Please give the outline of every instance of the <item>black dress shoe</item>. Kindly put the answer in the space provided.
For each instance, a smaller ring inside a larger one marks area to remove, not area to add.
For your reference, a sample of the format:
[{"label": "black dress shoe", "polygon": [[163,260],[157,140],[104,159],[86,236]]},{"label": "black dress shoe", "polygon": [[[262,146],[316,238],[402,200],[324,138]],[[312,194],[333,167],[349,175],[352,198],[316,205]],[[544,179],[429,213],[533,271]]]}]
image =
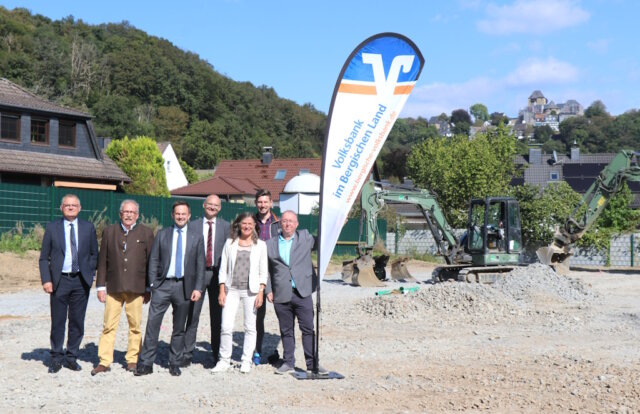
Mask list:
[{"label": "black dress shoe", "polygon": [[139,364],[137,367],[136,371],[134,373],[135,376],[140,376],[147,375],[153,373],[153,367]]},{"label": "black dress shoe", "polygon": [[52,361],[49,366],[48,371],[48,373],[53,374],[54,374],[60,371],[62,367],[62,363],[58,361]]},{"label": "black dress shoe", "polygon": [[186,358],[181,362],[180,367],[184,368],[189,367],[192,363],[192,359],[190,358]]},{"label": "black dress shoe", "polygon": [[179,367],[180,366],[170,366],[169,371],[170,375],[175,376],[179,376],[181,375],[181,371]]},{"label": "black dress shoe", "polygon": [[81,371],[82,368],[81,367],[75,360],[71,361],[66,360],[64,364],[65,367],[73,371]]}]

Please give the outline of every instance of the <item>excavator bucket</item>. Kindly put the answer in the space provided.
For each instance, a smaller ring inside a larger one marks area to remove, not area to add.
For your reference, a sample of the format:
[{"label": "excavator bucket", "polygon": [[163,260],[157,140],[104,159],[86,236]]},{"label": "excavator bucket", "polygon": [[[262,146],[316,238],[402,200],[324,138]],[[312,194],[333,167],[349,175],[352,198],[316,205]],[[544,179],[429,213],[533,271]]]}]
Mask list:
[{"label": "excavator bucket", "polygon": [[343,263],[342,276],[342,280],[347,283],[353,283],[353,276],[356,270],[355,266],[355,262],[356,261],[353,260],[349,261],[344,261]]},{"label": "excavator bucket", "polygon": [[391,276],[393,280],[413,281],[417,281],[409,272],[407,268],[406,264],[410,258],[400,258],[392,262]]},{"label": "excavator bucket", "polygon": [[385,267],[389,257],[384,255],[374,258],[369,254],[365,254],[353,260],[343,262],[342,278],[344,282],[358,286],[369,287],[383,287],[387,285],[382,282],[386,277]]},{"label": "excavator bucket", "polygon": [[570,258],[572,254],[568,247],[559,247],[552,244],[551,246],[539,248],[536,253],[541,263],[553,267],[557,273],[565,275],[570,272]]},{"label": "excavator bucket", "polygon": [[343,268],[342,275],[343,281],[357,286],[368,287],[382,287],[387,286],[376,276],[376,260],[370,255],[364,255],[352,261],[347,261],[343,262]]}]

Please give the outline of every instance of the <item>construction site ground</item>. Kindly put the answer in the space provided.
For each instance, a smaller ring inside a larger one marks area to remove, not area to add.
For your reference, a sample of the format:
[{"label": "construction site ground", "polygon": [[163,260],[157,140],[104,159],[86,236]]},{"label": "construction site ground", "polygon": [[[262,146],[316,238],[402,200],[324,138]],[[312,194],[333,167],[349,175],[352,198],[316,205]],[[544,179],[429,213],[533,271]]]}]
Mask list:
[{"label": "construction site ground", "polygon": [[[198,412],[303,412],[326,413],[344,412],[395,413],[401,412],[584,413],[640,413],[640,273],[629,269],[608,271],[583,269],[561,277],[540,264],[521,268],[496,285],[475,285],[458,282],[430,283],[433,264],[411,261],[407,267],[419,282],[388,282],[386,288],[419,287],[416,293],[375,296],[379,288],[356,287],[343,283],[337,267],[332,267],[321,286],[322,311],[320,353],[320,365],[345,376],[340,380],[299,381],[290,376],[276,376],[268,363],[256,367],[247,375],[236,368],[224,374],[211,375],[208,306],[203,311],[194,364],[176,378],[168,374],[168,344],[171,331],[171,313],[166,314],[154,374],[135,378],[123,368],[126,345],[126,318],[122,315],[112,372],[92,377],[89,372],[97,363],[97,346],[101,332],[104,306],[98,302],[92,288],[79,360],[82,372],[63,370],[54,376],[47,373],[50,322],[48,296],[40,289],[36,252],[21,256],[0,253],[0,412],[174,412],[186,410]],[[275,313],[269,304],[266,322],[265,355],[280,347]],[[243,337],[240,311],[234,335],[234,358],[239,357]],[[297,368],[305,367],[298,335],[296,356]],[[149,305],[144,306],[144,326]]]}]

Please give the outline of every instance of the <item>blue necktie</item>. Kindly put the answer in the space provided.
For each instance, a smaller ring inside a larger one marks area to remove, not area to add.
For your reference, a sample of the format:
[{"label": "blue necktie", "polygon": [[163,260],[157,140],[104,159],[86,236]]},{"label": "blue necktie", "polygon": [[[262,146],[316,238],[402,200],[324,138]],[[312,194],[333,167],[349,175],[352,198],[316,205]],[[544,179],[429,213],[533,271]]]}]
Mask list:
[{"label": "blue necktie", "polygon": [[79,272],[78,255],[76,240],[74,228],[74,226],[71,222],[70,227],[70,241],[72,261],[71,266],[71,271],[74,273]]},{"label": "blue necktie", "polygon": [[182,234],[181,229],[177,229],[178,235],[176,246],[175,261],[175,277],[178,279],[182,278]]}]

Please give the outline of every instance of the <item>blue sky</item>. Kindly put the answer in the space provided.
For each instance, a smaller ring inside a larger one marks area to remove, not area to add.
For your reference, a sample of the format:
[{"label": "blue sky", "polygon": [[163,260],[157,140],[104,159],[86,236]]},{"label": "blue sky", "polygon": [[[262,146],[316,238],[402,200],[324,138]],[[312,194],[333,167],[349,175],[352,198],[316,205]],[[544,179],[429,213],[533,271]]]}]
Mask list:
[{"label": "blue sky", "polygon": [[532,91],[540,89],[548,99],[557,103],[576,98],[585,108],[599,98],[613,115],[640,108],[640,55],[639,28],[640,2],[633,0],[522,0],[498,1],[463,0],[445,1],[407,0],[386,1],[372,0],[313,1],[295,0],[229,0],[135,1],[40,0],[0,1],[5,8],[23,7],[56,20],[71,15],[90,24],[126,21],[149,34],[167,39],[180,48],[194,52],[213,65],[216,70],[235,80],[273,87],[279,96],[301,103],[309,103],[327,113],[337,77],[344,62],[353,49],[366,38],[379,32],[398,32],[413,40],[425,56],[425,65],[418,83],[401,116],[427,117],[480,103],[485,104],[490,112],[504,112],[513,118],[524,105]]}]

